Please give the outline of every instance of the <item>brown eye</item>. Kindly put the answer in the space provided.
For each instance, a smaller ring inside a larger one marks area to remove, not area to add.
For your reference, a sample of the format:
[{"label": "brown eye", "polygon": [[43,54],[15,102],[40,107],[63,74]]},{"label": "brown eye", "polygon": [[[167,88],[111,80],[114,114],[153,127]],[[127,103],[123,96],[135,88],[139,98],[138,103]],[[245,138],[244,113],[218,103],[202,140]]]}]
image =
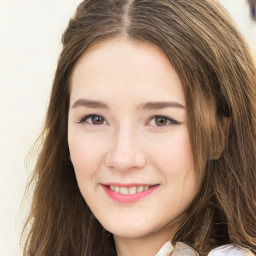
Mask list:
[{"label": "brown eye", "polygon": [[164,126],[168,123],[168,119],[165,117],[164,117],[159,116],[155,117],[155,122],[157,126]]},{"label": "brown eye", "polygon": [[91,120],[92,124],[97,125],[102,125],[104,122],[104,118],[103,117],[94,115],[94,116],[91,117]]},{"label": "brown eye", "polygon": [[99,115],[88,115],[81,119],[79,123],[87,123],[93,125],[102,125],[107,124],[106,120],[104,119],[105,118]]},{"label": "brown eye", "polygon": [[149,126],[164,127],[164,126],[177,125],[181,124],[181,122],[175,120],[169,117],[165,116],[154,116],[150,121],[148,124]]}]

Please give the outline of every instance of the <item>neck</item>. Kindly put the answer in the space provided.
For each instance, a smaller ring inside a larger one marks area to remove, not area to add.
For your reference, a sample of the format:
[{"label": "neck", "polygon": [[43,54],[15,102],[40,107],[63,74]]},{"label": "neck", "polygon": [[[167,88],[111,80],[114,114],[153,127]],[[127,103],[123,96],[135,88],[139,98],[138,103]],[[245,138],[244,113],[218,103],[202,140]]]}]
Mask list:
[{"label": "neck", "polygon": [[129,255],[138,256],[154,256],[167,241],[171,241],[174,235],[177,230],[179,225],[174,225],[170,230],[170,226],[163,228],[159,231],[152,233],[148,235],[134,238],[121,237],[121,236],[114,235],[114,239],[117,252],[117,256],[131,256]]}]

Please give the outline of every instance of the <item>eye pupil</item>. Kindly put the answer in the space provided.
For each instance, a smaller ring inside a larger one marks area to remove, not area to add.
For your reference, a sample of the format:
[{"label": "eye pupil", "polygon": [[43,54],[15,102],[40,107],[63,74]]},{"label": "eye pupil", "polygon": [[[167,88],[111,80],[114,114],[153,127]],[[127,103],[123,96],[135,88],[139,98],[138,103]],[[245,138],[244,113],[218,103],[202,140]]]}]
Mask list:
[{"label": "eye pupil", "polygon": [[104,121],[103,117],[94,115],[94,116],[91,117],[92,121],[92,123],[96,125],[100,125],[104,123]]},{"label": "eye pupil", "polygon": [[163,117],[158,116],[158,117],[155,118],[155,122],[157,126],[163,126],[167,124],[167,119]]}]

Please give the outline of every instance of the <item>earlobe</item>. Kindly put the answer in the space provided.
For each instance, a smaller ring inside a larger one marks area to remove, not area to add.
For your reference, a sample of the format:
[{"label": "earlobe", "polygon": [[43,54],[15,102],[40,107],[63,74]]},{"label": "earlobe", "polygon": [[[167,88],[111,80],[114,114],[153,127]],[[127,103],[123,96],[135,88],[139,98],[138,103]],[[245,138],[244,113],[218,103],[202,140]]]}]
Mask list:
[{"label": "earlobe", "polygon": [[210,159],[211,160],[217,160],[221,157],[226,146],[227,146],[228,140],[229,131],[231,122],[231,118],[225,117],[218,121],[218,124],[216,128],[214,139],[213,138],[214,145],[211,150]]}]

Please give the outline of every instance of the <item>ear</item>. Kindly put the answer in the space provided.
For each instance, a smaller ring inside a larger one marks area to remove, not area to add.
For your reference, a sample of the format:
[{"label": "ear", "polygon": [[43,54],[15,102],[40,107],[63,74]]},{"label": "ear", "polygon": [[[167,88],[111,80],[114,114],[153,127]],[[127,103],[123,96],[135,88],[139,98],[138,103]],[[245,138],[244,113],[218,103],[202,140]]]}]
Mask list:
[{"label": "ear", "polygon": [[225,117],[220,120],[218,120],[218,125],[217,125],[213,141],[214,141],[214,145],[215,144],[211,150],[210,159],[211,160],[217,160],[221,157],[226,146],[228,141],[228,136],[231,122],[231,118]]}]

